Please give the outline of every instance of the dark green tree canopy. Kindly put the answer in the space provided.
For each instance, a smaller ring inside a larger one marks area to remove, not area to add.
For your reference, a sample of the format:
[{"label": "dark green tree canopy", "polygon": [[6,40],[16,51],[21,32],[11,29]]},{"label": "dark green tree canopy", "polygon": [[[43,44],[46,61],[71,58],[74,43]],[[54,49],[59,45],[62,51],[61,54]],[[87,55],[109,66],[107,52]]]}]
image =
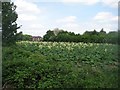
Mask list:
[{"label": "dark green tree canopy", "polygon": [[16,10],[16,5],[13,4],[15,3],[7,2],[2,2],[2,37],[3,45],[15,44],[13,43],[15,43],[17,39],[16,38],[19,33],[17,33],[17,29],[21,28],[20,27],[19,28],[16,22],[16,21],[18,17],[18,15],[15,10]]},{"label": "dark green tree canopy", "polygon": [[54,33],[54,29],[53,31],[51,30],[47,31],[47,33],[43,36],[43,40],[46,41],[51,41],[55,42],[53,41],[58,42],[78,42],[93,43],[110,43],[117,44],[118,40],[118,32],[116,31],[112,31],[107,34],[104,30],[103,27],[98,33],[96,30],[90,31],[85,31],[82,35],[78,34],[73,33],[75,32],[71,32],[65,31],[63,30],[56,34],[58,35],[55,35]]}]

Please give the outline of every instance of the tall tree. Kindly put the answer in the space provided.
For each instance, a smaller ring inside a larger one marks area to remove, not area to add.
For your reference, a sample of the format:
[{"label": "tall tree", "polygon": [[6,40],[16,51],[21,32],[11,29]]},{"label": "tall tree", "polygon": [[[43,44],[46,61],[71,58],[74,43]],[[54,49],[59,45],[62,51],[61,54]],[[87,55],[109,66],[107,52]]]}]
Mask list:
[{"label": "tall tree", "polygon": [[44,41],[54,41],[54,37],[55,37],[54,31],[48,30],[44,36],[43,37]]},{"label": "tall tree", "polygon": [[16,10],[16,5],[13,4],[15,3],[7,2],[2,2],[2,37],[3,45],[15,44],[13,43],[15,43],[17,39],[16,38],[19,33],[17,33],[17,29],[21,28],[20,27],[19,25],[19,28],[16,22],[17,18],[18,18],[18,15],[15,10]]}]

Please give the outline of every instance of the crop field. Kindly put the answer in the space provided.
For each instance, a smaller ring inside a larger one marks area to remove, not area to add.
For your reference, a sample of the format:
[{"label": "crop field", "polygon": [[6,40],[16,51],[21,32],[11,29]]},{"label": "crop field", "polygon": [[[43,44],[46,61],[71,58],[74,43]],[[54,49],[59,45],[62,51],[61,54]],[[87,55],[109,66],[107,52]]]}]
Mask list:
[{"label": "crop field", "polygon": [[7,84],[17,88],[117,88],[118,86],[118,46],[114,44],[107,44],[87,43],[79,43],[59,42],[36,42],[20,41],[22,42],[17,42],[16,46],[7,47],[3,47],[3,82],[4,86],[7,82]]}]

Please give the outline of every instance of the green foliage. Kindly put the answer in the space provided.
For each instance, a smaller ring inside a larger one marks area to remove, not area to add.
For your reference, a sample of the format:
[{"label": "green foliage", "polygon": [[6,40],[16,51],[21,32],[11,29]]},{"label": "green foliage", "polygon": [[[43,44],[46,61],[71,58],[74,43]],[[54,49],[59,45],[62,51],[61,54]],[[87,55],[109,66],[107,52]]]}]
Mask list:
[{"label": "green foliage", "polygon": [[25,41],[27,42],[17,42],[17,46],[5,47],[3,47],[3,83],[4,85],[7,81],[8,82],[14,87],[19,88],[117,88],[118,82],[117,83],[118,77],[118,62],[117,49],[117,45],[107,44],[79,43],[56,42],[29,42]]},{"label": "green foliage", "polygon": [[17,35],[18,35],[17,30],[18,29],[21,27],[18,27],[16,21],[18,17],[18,16],[15,10],[16,8],[16,7],[13,3],[9,2],[2,2],[2,37],[3,43],[1,44],[6,45],[11,44],[15,44]]},{"label": "green foliage", "polygon": [[44,41],[53,41],[55,39],[53,39],[55,36],[53,31],[49,30],[49,32],[48,30],[46,35],[44,35]]},{"label": "green foliage", "polygon": [[32,36],[31,35],[23,34],[22,35],[22,31],[17,37],[17,40],[20,41],[32,41]]},{"label": "green foliage", "polygon": [[51,30],[47,31],[48,32],[44,35],[43,40],[45,41],[49,41],[64,42],[78,42],[93,43],[110,43],[117,44],[118,42],[118,32],[110,32],[107,34],[102,28],[100,32],[95,31],[97,30],[91,31],[87,31],[82,34],[84,35],[76,34],[72,33],[74,32],[69,32],[57,29],[57,34],[54,34],[54,29],[52,32]]}]

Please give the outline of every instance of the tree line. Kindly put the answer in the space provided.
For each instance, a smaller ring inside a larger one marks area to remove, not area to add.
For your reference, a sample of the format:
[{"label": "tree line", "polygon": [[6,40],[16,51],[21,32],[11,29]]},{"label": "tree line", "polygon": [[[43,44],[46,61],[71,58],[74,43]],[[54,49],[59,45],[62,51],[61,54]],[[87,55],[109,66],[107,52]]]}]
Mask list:
[{"label": "tree line", "polygon": [[116,31],[112,31],[108,33],[105,32],[107,31],[104,31],[103,27],[100,31],[100,32],[95,31],[97,30],[89,31],[85,31],[82,35],[80,34],[75,34],[74,32],[70,32],[62,30],[56,29],[58,30],[48,30],[44,36],[43,35],[43,39],[44,41],[59,42],[78,42],[93,43],[108,43],[117,44],[118,42],[118,32]]}]

